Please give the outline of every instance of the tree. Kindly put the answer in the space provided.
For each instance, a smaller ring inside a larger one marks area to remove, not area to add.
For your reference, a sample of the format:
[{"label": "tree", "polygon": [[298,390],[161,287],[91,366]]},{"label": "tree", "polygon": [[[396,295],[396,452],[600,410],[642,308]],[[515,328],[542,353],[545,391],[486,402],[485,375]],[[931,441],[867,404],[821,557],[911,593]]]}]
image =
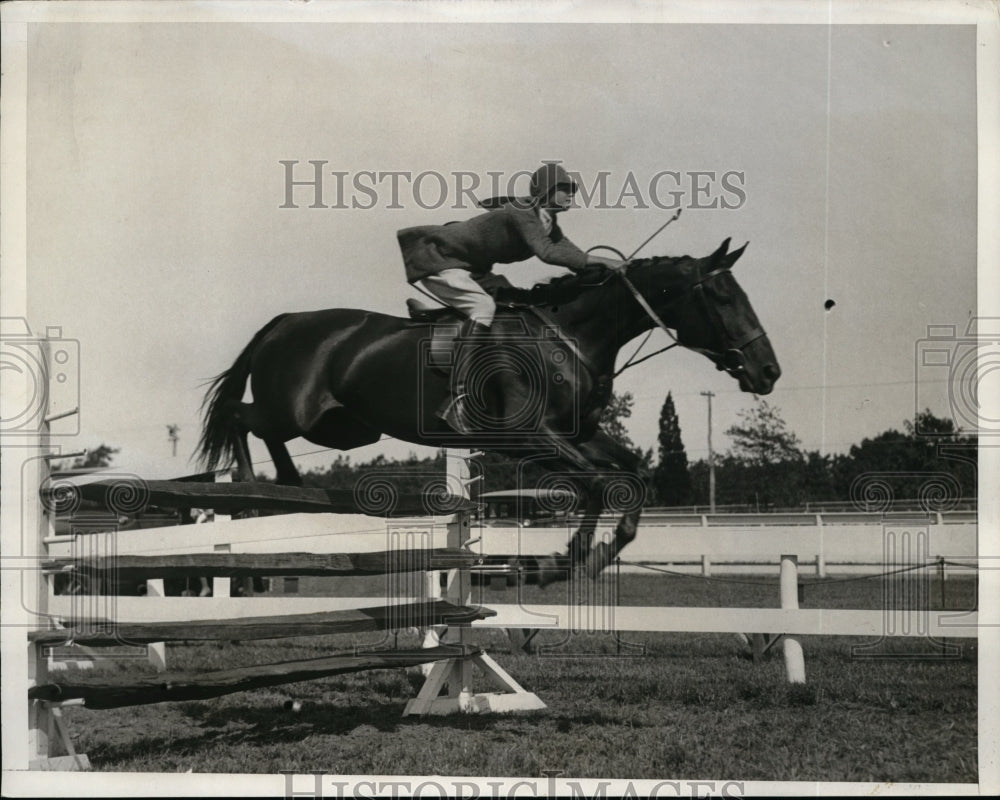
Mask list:
[{"label": "tree", "polygon": [[778,408],[772,406],[763,400],[759,400],[756,406],[750,410],[745,409],[739,412],[741,423],[728,428],[725,433],[733,439],[732,455],[737,459],[751,465],[760,466],[802,459],[802,454],[799,449],[800,442],[797,436],[788,430]]},{"label": "tree", "polygon": [[630,391],[620,395],[613,391],[611,397],[602,412],[599,423],[599,428],[620,443],[632,450],[636,450],[636,446],[629,437],[623,421],[631,416],[634,398]]},{"label": "tree", "polygon": [[803,487],[806,459],[800,450],[798,437],[788,429],[779,409],[759,399],[755,407],[739,412],[740,422],[724,431],[733,441],[733,446],[717,466],[717,484],[726,487],[719,492],[721,502],[746,505],[758,510],[794,506],[803,502]]},{"label": "tree", "polygon": [[[798,452],[783,461],[761,463],[761,453],[788,452],[790,444],[798,440],[785,429],[777,410],[769,409],[779,423],[772,426],[771,434],[784,432],[782,448],[752,447],[748,431],[757,429],[745,419],[742,425],[734,426],[742,437],[740,455],[731,452],[717,461],[718,503],[755,508],[795,508],[807,503],[851,500],[863,508],[870,504],[889,507],[897,500],[919,500],[929,508],[947,509],[961,500],[975,499],[977,491],[977,439],[962,434],[949,419],[935,417],[928,409],[901,423],[904,430],[889,429],[852,446],[847,454],[823,455],[816,451]],[[689,466],[696,492],[695,503],[707,504],[707,463],[701,459]],[[752,442],[766,441],[763,436]]]},{"label": "tree", "polygon": [[634,398],[631,392],[626,392],[620,395],[613,391],[611,396],[601,415],[599,423],[600,429],[640,458],[640,470],[649,470],[652,460],[653,452],[652,448],[643,450],[632,441],[626,430],[623,420],[631,416]]},{"label": "tree", "polygon": [[653,474],[653,487],[657,503],[669,506],[687,505],[691,503],[692,493],[692,484],[687,455],[682,440],[680,427],[671,393],[668,393],[660,413],[658,442],[659,446],[659,462]]},{"label": "tree", "polygon": [[845,499],[852,498],[852,485],[866,477],[876,479],[889,488],[894,497],[902,499],[919,498],[933,474],[948,473],[957,483],[942,483],[948,493],[960,493],[962,497],[976,497],[977,457],[976,438],[962,435],[950,419],[936,417],[927,409],[913,419],[903,421],[904,430],[889,429],[850,448],[848,455],[836,461],[834,467],[834,483],[839,494]]},{"label": "tree", "polygon": [[838,500],[834,484],[834,473],[836,461],[836,457],[822,454],[816,450],[805,453],[805,460],[801,477],[802,495],[802,503]]}]

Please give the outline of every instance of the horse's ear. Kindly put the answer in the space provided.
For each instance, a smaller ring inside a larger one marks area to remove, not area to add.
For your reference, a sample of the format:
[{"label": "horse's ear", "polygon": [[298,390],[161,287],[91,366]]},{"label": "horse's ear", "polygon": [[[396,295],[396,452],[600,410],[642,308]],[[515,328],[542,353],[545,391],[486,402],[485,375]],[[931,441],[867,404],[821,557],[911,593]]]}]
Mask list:
[{"label": "horse's ear", "polygon": [[710,261],[713,263],[727,255],[728,249],[731,239],[732,238],[727,237],[720,246],[710,257]]},{"label": "horse's ear", "polygon": [[747,242],[740,248],[725,255],[722,261],[724,268],[731,269],[734,264],[742,255],[750,242]]}]

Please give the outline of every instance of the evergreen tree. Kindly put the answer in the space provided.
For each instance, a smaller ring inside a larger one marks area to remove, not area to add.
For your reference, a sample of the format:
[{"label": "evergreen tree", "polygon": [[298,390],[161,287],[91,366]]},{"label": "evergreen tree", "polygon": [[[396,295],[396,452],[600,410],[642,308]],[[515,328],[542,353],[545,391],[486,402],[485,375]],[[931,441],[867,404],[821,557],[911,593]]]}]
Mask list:
[{"label": "evergreen tree", "polygon": [[659,462],[653,473],[653,487],[657,503],[668,506],[689,505],[692,501],[692,484],[687,455],[682,440],[680,427],[671,393],[668,393],[660,413],[658,442],[659,446]]}]

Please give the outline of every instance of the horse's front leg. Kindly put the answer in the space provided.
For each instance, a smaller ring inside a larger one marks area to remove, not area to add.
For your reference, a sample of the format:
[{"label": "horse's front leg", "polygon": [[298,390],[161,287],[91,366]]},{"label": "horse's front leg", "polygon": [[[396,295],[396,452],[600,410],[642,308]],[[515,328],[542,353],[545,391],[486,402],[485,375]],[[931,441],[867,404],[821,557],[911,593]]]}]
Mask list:
[{"label": "horse's front leg", "polygon": [[[585,506],[581,523],[570,539],[566,555],[569,561],[570,572],[576,567],[585,565],[591,552],[593,536],[603,508],[602,497],[602,487],[597,481],[580,483],[585,500]],[[568,579],[569,573],[559,566],[559,558],[558,553],[539,559],[539,584],[542,589],[554,582]]]},{"label": "horse's front leg", "polygon": [[596,578],[604,568],[611,564],[623,549],[635,539],[642,508],[646,498],[646,488],[640,457],[602,432],[580,448],[592,463],[610,467],[615,472],[603,482],[597,503],[600,509],[606,504],[613,510],[621,511],[622,515],[616,526],[614,538],[609,542],[601,542],[587,553],[586,566],[587,574],[592,578]]},{"label": "horse's front leg", "polygon": [[603,569],[610,565],[625,546],[635,539],[640,515],[640,509],[624,513],[616,527],[614,539],[609,542],[600,542],[590,552],[586,562],[586,570],[589,577],[596,579]]},{"label": "horse's front leg", "polygon": [[[553,435],[547,442],[554,454],[534,462],[545,470],[567,472],[573,475],[571,479],[583,496],[584,508],[580,525],[570,538],[566,554],[570,564],[570,571],[575,567],[584,565],[589,555],[595,530],[603,508],[603,490],[600,482],[596,477],[597,469],[576,446]],[[538,579],[540,587],[544,588],[551,583],[568,579],[569,573],[559,562],[560,554],[538,558]]]},{"label": "horse's front leg", "polygon": [[598,485],[585,485],[583,489],[585,500],[585,504],[581,524],[570,540],[567,554],[572,566],[583,565],[586,561],[592,546],[593,536],[601,514],[603,510],[602,487]]},{"label": "horse's front leg", "polygon": [[[586,444],[575,445],[553,434],[546,443],[553,447],[557,455],[540,464],[549,469],[567,468],[577,474],[576,481],[583,488],[586,503],[582,522],[570,541],[567,554],[572,566],[586,564],[588,574],[594,578],[635,537],[641,508],[645,498],[645,487],[638,473],[640,458],[605,434],[599,433]],[[612,507],[622,509],[624,513],[617,526],[614,542],[591,549],[593,535],[601,513],[609,500]],[[554,581],[568,578],[565,570],[558,569],[555,557],[540,559],[539,583],[543,587]]]}]

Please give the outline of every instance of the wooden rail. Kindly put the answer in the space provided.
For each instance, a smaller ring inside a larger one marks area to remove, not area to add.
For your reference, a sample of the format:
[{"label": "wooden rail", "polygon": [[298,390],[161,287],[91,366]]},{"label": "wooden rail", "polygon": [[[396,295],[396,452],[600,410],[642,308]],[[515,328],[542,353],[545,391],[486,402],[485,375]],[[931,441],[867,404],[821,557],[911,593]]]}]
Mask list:
[{"label": "wooden rail", "polygon": [[[379,494],[367,502],[363,493],[347,490],[294,487],[263,483],[206,483],[181,481],[110,480],[84,483],[72,487],[83,499],[102,504],[112,509],[125,503],[133,513],[152,506],[163,506],[173,508],[212,508],[218,513],[230,514],[252,509],[265,509],[286,512],[362,514],[385,517],[434,514],[448,514],[474,510],[476,506],[466,499],[448,494]],[[67,491],[67,484],[57,484],[41,490],[42,498],[46,500],[55,493]]]},{"label": "wooden rail", "polygon": [[120,580],[185,577],[195,574],[210,577],[331,576],[337,577],[469,568],[477,561],[474,555],[461,549],[438,548],[356,553],[326,554],[300,553],[261,554],[208,553],[146,556],[136,555],[90,556],[43,561],[43,570],[100,577],[113,577]]},{"label": "wooden rail", "polygon": [[106,709],[164,702],[202,700],[253,689],[316,679],[344,673],[415,666],[447,659],[466,659],[480,654],[479,648],[463,645],[447,645],[424,649],[361,652],[350,651],[313,659],[282,662],[206,672],[179,672],[163,673],[147,678],[106,678],[77,683],[63,680],[31,687],[28,699],[69,704],[76,700],[90,709]]},{"label": "wooden rail", "polygon": [[[217,641],[254,640],[362,632],[437,625],[461,625],[490,616],[494,612],[482,607],[461,606],[438,600],[434,601],[339,610],[309,614],[279,614],[231,619],[206,619],[186,621],[159,620],[155,621],[127,622],[114,619],[89,618],[79,621],[65,620],[66,627],[28,632],[29,641],[44,645],[81,644],[94,647],[103,646],[135,645],[171,641]],[[188,606],[188,614],[192,613],[194,607]]]}]

